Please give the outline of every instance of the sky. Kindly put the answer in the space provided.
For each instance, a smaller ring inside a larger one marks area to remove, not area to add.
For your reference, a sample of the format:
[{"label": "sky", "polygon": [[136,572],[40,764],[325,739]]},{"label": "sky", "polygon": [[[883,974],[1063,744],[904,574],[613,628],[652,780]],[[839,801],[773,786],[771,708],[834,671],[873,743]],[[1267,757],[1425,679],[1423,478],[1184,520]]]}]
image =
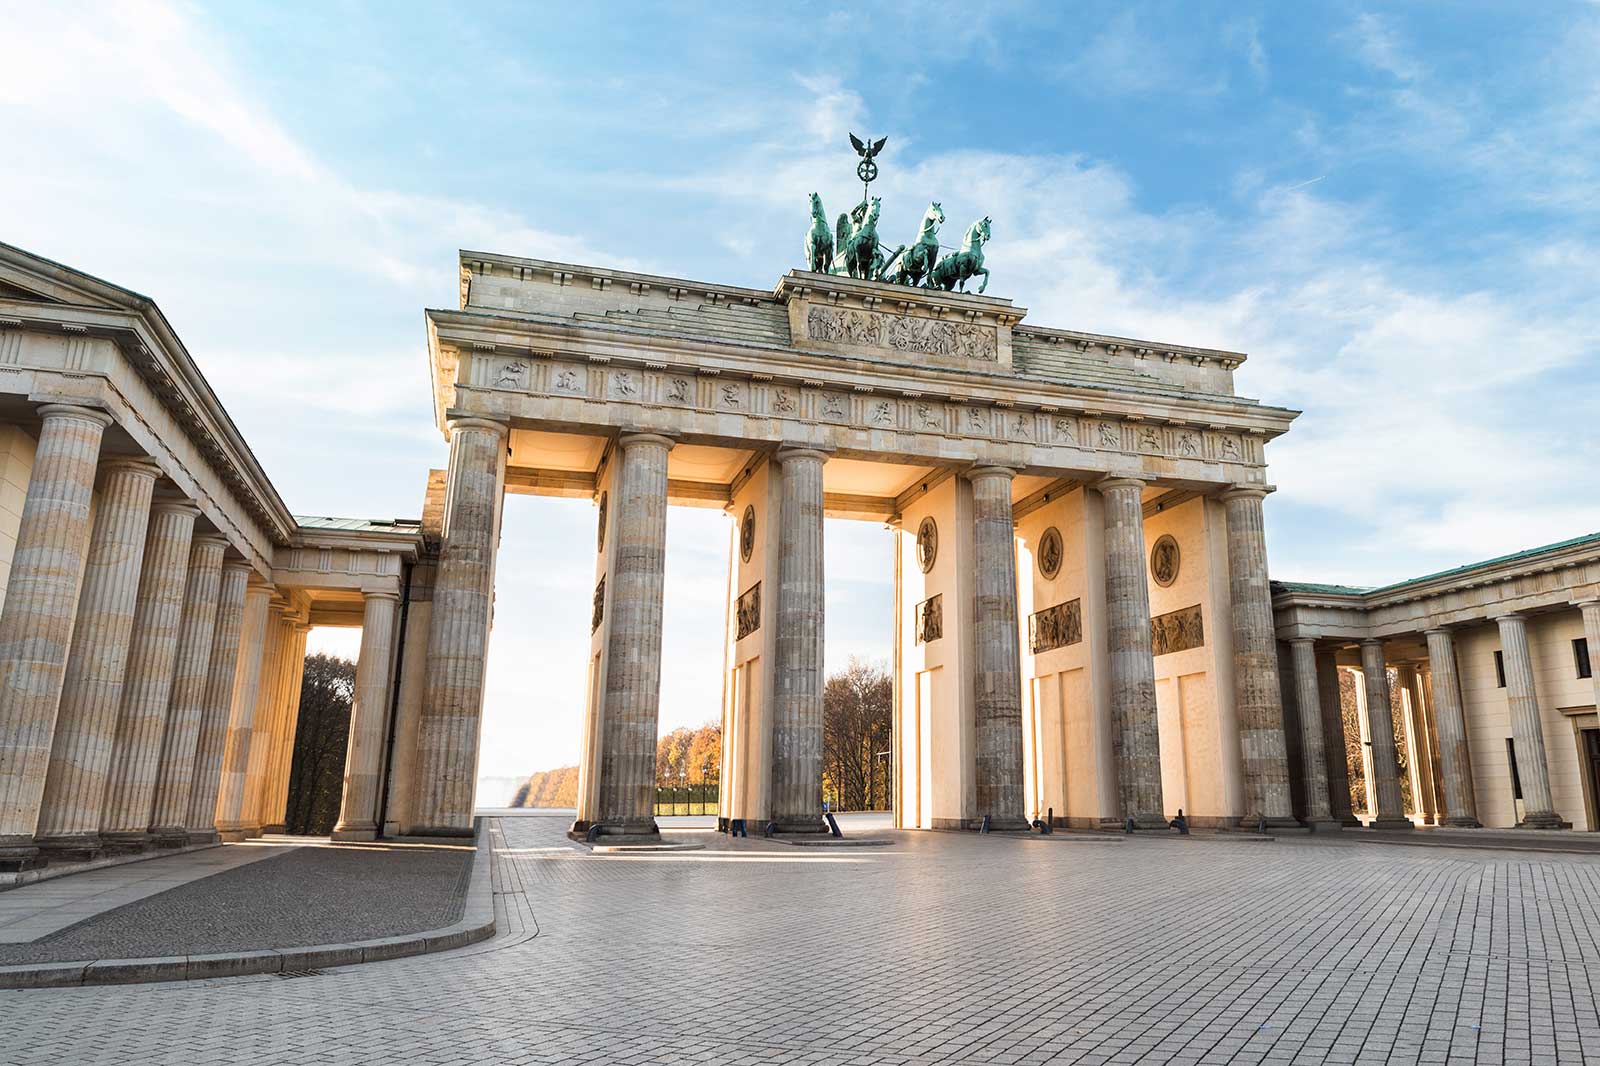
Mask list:
[{"label": "sky", "polygon": [[[444,466],[447,447],[431,419],[423,309],[457,305],[456,251],[464,247],[766,288],[799,262],[812,190],[836,213],[857,195],[848,132],[884,137],[881,232],[908,241],[929,199],[941,200],[953,233],[990,214],[990,293],[1011,298],[1038,324],[1249,352],[1237,391],[1305,413],[1268,452],[1267,540],[1274,577],[1376,585],[1600,529],[1600,288],[1600,7],[1593,3],[1121,3],[719,4],[39,3],[0,0],[0,238],[152,296],[174,324],[293,512],[306,515],[417,516],[428,468]],[[480,773],[509,778],[576,759],[592,576],[592,504],[517,496],[506,506]],[[663,728],[717,717],[728,519],[717,512],[674,509],[669,517]],[[891,577],[888,534],[871,524],[830,522],[827,532],[829,666],[852,654],[888,659]],[[354,653],[354,633],[318,630],[313,646]]]}]

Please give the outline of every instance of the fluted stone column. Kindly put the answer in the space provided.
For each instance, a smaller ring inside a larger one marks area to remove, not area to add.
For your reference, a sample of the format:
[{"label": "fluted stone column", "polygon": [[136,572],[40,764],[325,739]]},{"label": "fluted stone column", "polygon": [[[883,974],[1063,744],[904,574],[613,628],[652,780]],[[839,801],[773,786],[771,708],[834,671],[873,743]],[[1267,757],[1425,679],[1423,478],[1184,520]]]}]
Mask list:
[{"label": "fluted stone column", "polygon": [[189,802],[195,774],[198,739],[205,711],[205,696],[222,580],[222,561],[228,542],[221,536],[203,535],[194,537],[189,564],[165,736],[162,745],[150,831],[158,847],[187,845]]},{"label": "fluted stone column", "polygon": [[1323,724],[1323,732],[1331,815],[1341,826],[1358,827],[1362,824],[1355,816],[1351,806],[1349,773],[1339,672],[1335,652],[1327,651],[1316,654],[1317,677]]},{"label": "fluted stone column", "polygon": [[364,595],[363,623],[350,725],[340,816],[332,834],[335,839],[368,840],[375,838],[386,720],[390,703],[390,682],[399,595],[391,592],[369,592]]},{"label": "fluted stone column", "polygon": [[1600,599],[1581,600],[1576,604],[1581,610],[1584,624],[1586,644],[1588,652],[1595,703],[1600,709]]},{"label": "fluted stone column", "polygon": [[1233,650],[1235,705],[1242,758],[1245,808],[1243,822],[1254,825],[1263,817],[1269,825],[1294,825],[1282,704],[1265,545],[1262,504],[1267,489],[1253,486],[1236,488],[1223,495],[1226,515]]},{"label": "fluted stone column", "polygon": [[193,781],[185,821],[190,843],[209,843],[216,839],[216,811],[234,687],[240,656],[241,632],[250,566],[242,561],[225,561],[222,566],[217,610],[202,700],[202,713],[196,744]]},{"label": "fluted stone column", "polygon": [[427,835],[471,835],[484,674],[493,596],[494,559],[498,541],[508,427],[502,423],[478,419],[457,419],[450,423],[452,437],[442,546],[430,616],[426,660],[427,678],[418,725],[415,775],[416,793],[409,833]]},{"label": "fluted stone column", "polygon": [[0,615],[0,869],[23,869],[36,863],[38,850],[34,840],[75,617],[79,583],[89,542],[91,501],[102,434],[112,418],[103,412],[71,405],[51,404],[39,408],[42,424],[15,545],[7,592]]},{"label": "fluted stone column", "polygon": [[1296,639],[1290,641],[1300,725],[1307,823],[1315,829],[1336,826],[1332,813],[1323,730],[1323,714],[1320,702],[1320,689],[1314,640]]},{"label": "fluted stone column", "polygon": [[1097,484],[1104,501],[1106,568],[1106,603],[1112,708],[1114,719],[1113,743],[1118,756],[1119,784],[1123,818],[1131,818],[1137,828],[1167,829],[1162,800],[1162,783],[1142,504],[1143,480],[1116,477]]},{"label": "fluted stone column", "polygon": [[989,816],[993,830],[1022,830],[1028,827],[1025,811],[1015,528],[1012,507],[1012,481],[1016,471],[1001,467],[979,467],[967,475],[973,487],[975,592],[973,622],[976,743],[976,816]]},{"label": "fluted stone column", "polygon": [[607,648],[597,822],[608,835],[649,836],[658,832],[653,815],[655,788],[654,761],[658,721],[667,497],[667,459],[672,443],[667,437],[635,433],[620,438],[616,501],[615,546],[610,556],[611,619]]},{"label": "fluted stone column", "polygon": [[1414,665],[1407,663],[1397,667],[1397,681],[1405,695],[1404,723],[1410,746],[1409,767],[1413,781],[1414,811],[1426,826],[1437,824],[1438,817],[1434,796],[1431,743],[1428,735],[1420,673]]},{"label": "fluted stone column", "polygon": [[1475,795],[1459,677],[1455,658],[1452,635],[1448,629],[1428,629],[1426,636],[1429,653],[1435,721],[1438,732],[1441,774],[1443,779],[1445,800],[1442,825],[1477,828],[1481,825],[1476,815]]},{"label": "fluted stone column", "polygon": [[286,814],[295,740],[297,733],[307,636],[311,627],[303,621],[293,620],[289,626],[288,644],[283,671],[283,681],[278,698],[279,708],[274,750],[267,775],[263,800],[263,831],[269,833],[286,832]]},{"label": "fluted stone column", "polygon": [[822,797],[824,610],[824,517],[823,468],[827,458],[823,452],[802,448],[785,448],[776,453],[781,472],[779,587],[776,614],[773,721],[772,820],[784,832],[818,832],[825,828],[821,810]]},{"label": "fluted stone column", "polygon": [[1523,796],[1524,816],[1519,828],[1561,828],[1565,825],[1554,808],[1547,757],[1524,618],[1516,613],[1495,618],[1499,630],[1518,774]]},{"label": "fluted stone column", "polygon": [[282,671],[287,651],[286,605],[280,601],[269,605],[261,669],[257,694],[241,818],[246,836],[260,836],[263,830],[263,804],[268,766],[275,748],[274,737],[277,726],[277,702],[281,684]]},{"label": "fluted stone column", "polygon": [[1361,650],[1373,779],[1374,809],[1370,826],[1379,829],[1409,829],[1415,827],[1404,813],[1394,729],[1390,688],[1383,642],[1376,639],[1362,640]]},{"label": "fluted stone column", "polygon": [[158,768],[169,709],[193,531],[199,509],[186,501],[161,502],[152,507],[132,636],[101,824],[101,840],[108,845],[141,846],[148,842]]},{"label": "fluted stone column", "polygon": [[249,586],[246,591],[242,617],[237,666],[230,701],[229,716],[215,812],[215,828],[223,840],[236,841],[244,839],[249,830],[244,817],[255,717],[262,677],[269,625],[269,606],[273,591],[268,586]]},{"label": "fluted stone column", "polygon": [[126,667],[145,547],[152,495],[160,470],[152,461],[131,459],[110,459],[101,464],[100,489],[79,600],[78,615],[67,665],[36,835],[38,844],[64,859],[85,860],[99,854],[99,828]]}]

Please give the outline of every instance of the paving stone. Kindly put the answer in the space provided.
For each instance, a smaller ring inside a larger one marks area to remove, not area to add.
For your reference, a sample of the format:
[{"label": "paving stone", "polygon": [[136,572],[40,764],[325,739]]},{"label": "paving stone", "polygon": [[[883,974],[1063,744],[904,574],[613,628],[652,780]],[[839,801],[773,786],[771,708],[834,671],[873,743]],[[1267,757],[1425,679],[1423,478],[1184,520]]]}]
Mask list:
[{"label": "paving stone", "polygon": [[565,840],[559,817],[492,818],[484,837],[496,850],[496,937],[452,952],[365,964],[292,979],[272,974],[177,983],[0,992],[1,1062],[29,1066],[66,1062],[284,1064],[807,1063],[918,1066],[935,1063],[1478,1063],[1600,1061],[1600,861],[1584,856],[1400,847],[1309,838],[1271,843],[1133,838],[1112,847],[948,833],[897,834],[893,846],[826,853],[710,836],[706,851],[601,857]]}]

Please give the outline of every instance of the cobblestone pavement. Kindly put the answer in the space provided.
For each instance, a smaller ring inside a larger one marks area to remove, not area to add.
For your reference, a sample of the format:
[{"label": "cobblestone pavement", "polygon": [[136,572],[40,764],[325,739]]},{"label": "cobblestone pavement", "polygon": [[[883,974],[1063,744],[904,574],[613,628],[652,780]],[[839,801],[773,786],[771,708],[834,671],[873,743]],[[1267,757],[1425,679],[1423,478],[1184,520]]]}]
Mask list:
[{"label": "cobblestone pavement", "polygon": [[493,818],[487,832],[497,851],[497,938],[458,952],[327,971],[319,976],[0,992],[0,1055],[9,1063],[619,1063],[1600,1062],[1595,993],[1600,970],[1600,862],[1592,858],[1291,840],[1014,838],[935,833],[903,834],[894,847],[829,850],[722,841],[706,851],[615,857],[592,856],[563,838],[561,817]]},{"label": "cobblestone pavement", "polygon": [[[287,848],[281,854],[198,879],[106,912],[29,943],[0,944],[0,964],[202,954],[347,942],[424,931],[450,925],[461,917],[472,856],[471,848],[312,845]],[[55,881],[14,891],[50,888]]]}]

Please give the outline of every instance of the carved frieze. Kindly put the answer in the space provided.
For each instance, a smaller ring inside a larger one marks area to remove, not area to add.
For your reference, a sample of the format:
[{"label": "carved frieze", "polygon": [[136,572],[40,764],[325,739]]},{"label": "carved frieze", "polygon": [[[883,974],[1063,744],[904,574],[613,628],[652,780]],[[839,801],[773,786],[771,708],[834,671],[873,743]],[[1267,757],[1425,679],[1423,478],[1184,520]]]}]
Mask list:
[{"label": "carved frieze", "polygon": [[1205,643],[1201,608],[1199,604],[1154,617],[1150,621],[1153,653],[1158,656],[1201,647]]},{"label": "carved frieze", "polygon": [[834,344],[891,349],[895,351],[943,356],[986,362],[998,361],[998,344],[995,326],[961,322],[941,321],[927,318],[840,307],[810,306],[806,315],[806,333],[810,339]]},{"label": "carved frieze", "polygon": [[574,395],[582,395],[587,392],[587,372],[584,368],[560,364],[554,364],[549,369],[549,391],[559,394]]},{"label": "carved frieze", "polygon": [[942,594],[937,594],[915,605],[914,609],[915,635],[915,644],[920,645],[942,638]]},{"label": "carved frieze", "polygon": [[1029,632],[1030,652],[1035,654],[1079,643],[1082,639],[1081,600],[1075,599],[1034,612],[1029,619]]},{"label": "carved frieze", "polygon": [[758,630],[760,626],[761,602],[761,584],[759,581],[739,596],[736,605],[736,640],[741,640]]},{"label": "carved frieze", "polygon": [[527,387],[529,380],[529,362],[523,359],[508,359],[501,362],[495,373],[494,384],[496,388],[520,390]]}]

